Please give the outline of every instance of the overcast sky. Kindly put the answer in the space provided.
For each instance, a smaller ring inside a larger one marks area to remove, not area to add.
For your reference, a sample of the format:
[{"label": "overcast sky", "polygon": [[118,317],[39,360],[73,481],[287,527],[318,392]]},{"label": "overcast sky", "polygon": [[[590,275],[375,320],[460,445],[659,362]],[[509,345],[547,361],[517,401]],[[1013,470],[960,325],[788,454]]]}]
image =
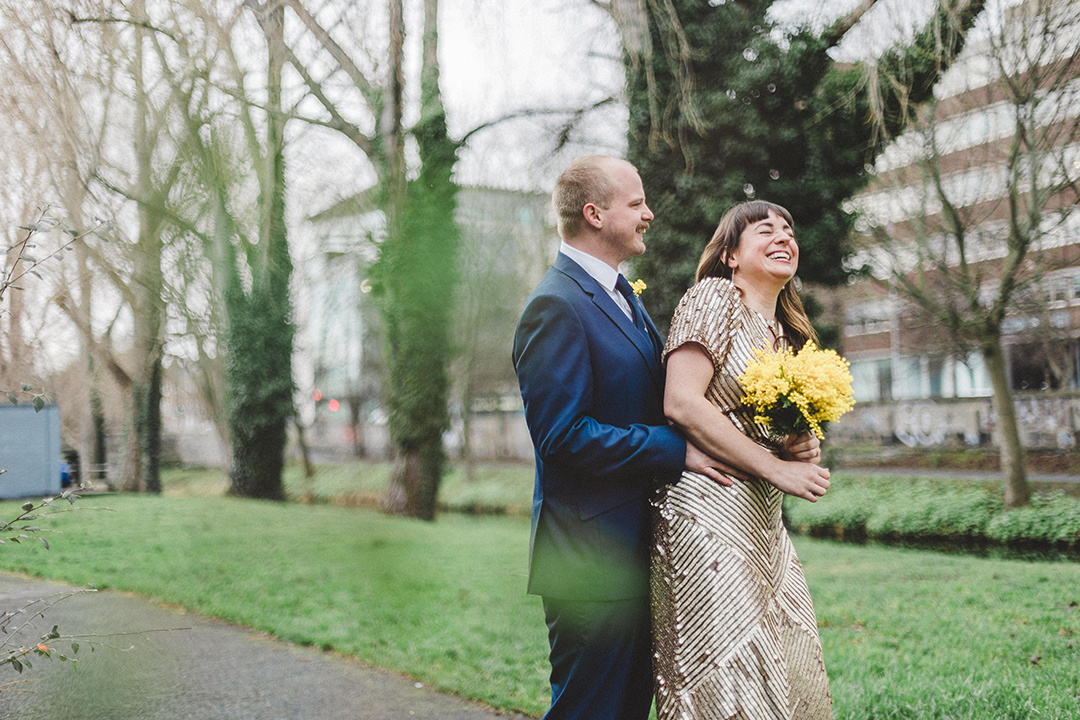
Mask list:
[{"label": "overcast sky", "polygon": [[[442,84],[453,136],[459,137],[476,126],[513,111],[531,108],[579,107],[622,92],[623,79],[617,30],[607,14],[586,0],[442,0],[440,28]],[[457,171],[462,182],[546,190],[567,158],[589,151],[625,153],[626,109],[620,104],[593,114],[561,157],[551,157],[551,121],[517,120],[477,134],[461,157]],[[898,37],[897,27],[910,27],[926,14],[927,0],[882,0],[836,54],[843,59],[858,58],[891,43]],[[820,27],[855,7],[860,0],[782,0],[773,7],[777,20]]]},{"label": "overcast sky", "polygon": [[[589,0],[442,0],[440,8],[441,84],[452,136],[459,138],[477,126],[521,110],[583,107],[622,92],[623,80],[618,35],[612,20]],[[571,157],[593,151],[618,155],[626,153],[626,108],[619,101],[591,114],[577,127],[563,153],[553,157],[555,118],[513,120],[475,134],[461,154],[456,170],[458,181],[467,184],[549,192],[559,171]],[[299,135],[289,150],[298,161],[293,168],[311,166],[311,157],[326,157],[333,173],[303,171],[290,179],[298,197],[314,198],[293,207],[299,214],[317,211],[374,183],[366,161],[349,142],[331,131],[293,125]],[[912,27],[926,17],[934,0],[881,0],[835,53],[840,60],[864,57],[895,41],[901,35],[897,27]],[[851,10],[862,0],[783,0],[772,7],[781,22],[820,27]],[[415,116],[420,33],[412,32],[406,39]],[[421,4],[416,0],[406,0],[409,28],[420,28]]]}]

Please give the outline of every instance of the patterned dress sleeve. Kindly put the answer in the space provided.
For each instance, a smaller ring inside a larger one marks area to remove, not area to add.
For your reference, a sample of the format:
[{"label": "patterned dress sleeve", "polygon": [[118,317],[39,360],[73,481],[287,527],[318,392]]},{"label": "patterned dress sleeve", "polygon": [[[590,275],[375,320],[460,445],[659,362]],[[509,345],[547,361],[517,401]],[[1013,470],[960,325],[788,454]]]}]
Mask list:
[{"label": "patterned dress sleeve", "polygon": [[665,360],[670,353],[688,342],[697,343],[707,351],[717,371],[721,369],[730,349],[733,335],[738,328],[738,324],[734,322],[740,300],[737,290],[729,279],[710,277],[702,280],[688,290],[676,308],[663,354]]}]

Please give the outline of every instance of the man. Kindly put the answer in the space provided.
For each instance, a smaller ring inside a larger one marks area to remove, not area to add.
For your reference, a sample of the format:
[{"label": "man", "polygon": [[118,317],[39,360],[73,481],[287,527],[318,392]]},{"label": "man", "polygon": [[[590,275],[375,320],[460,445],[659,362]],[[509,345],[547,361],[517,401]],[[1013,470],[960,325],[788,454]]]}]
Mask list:
[{"label": "man", "polygon": [[625,161],[599,155],[574,160],[559,177],[552,197],[563,242],[557,260],[528,300],[515,335],[513,357],[536,455],[536,479],[533,504],[528,592],[542,596],[550,641],[552,701],[546,720],[643,720],[648,717],[653,691],[648,595],[649,534],[648,493],[658,482],[675,481],[684,467],[730,485],[716,468],[723,467],[668,428],[663,412],[664,376],[660,358],[662,343],[655,326],[617,269],[620,263],[645,251],[643,235],[652,219],[637,170]]}]

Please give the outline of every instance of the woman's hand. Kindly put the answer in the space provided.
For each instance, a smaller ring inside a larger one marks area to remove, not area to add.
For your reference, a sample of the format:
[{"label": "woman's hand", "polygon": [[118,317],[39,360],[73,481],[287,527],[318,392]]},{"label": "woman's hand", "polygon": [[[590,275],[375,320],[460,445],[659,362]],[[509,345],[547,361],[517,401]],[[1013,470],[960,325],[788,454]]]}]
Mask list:
[{"label": "woman's hand", "polygon": [[812,463],[817,465],[821,464],[821,454],[820,441],[813,433],[803,433],[796,435],[788,435],[781,449],[781,458],[787,460]]},{"label": "woman's hand", "polygon": [[789,461],[778,461],[778,466],[771,472],[762,478],[784,493],[813,502],[825,494],[830,485],[830,473],[828,469],[815,464],[809,463]]}]

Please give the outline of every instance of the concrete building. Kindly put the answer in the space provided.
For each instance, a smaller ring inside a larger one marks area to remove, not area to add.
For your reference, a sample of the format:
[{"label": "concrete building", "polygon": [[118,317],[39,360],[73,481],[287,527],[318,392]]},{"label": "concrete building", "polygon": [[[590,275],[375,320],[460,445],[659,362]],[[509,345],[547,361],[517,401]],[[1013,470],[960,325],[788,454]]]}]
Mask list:
[{"label": "concrete building", "polygon": [[[457,217],[461,235],[459,258],[460,283],[455,301],[455,331],[460,352],[453,366],[453,426],[446,439],[451,455],[467,443],[474,458],[531,459],[531,445],[525,426],[509,352],[513,330],[525,298],[555,256],[558,240],[546,194],[467,186],[459,191]],[[297,313],[299,329],[295,365],[301,392],[299,411],[307,428],[306,440],[317,455],[386,457],[390,447],[381,397],[383,345],[379,315],[365,274],[377,256],[383,218],[364,193],[347,199],[309,218],[306,246],[314,249],[297,264]]]},{"label": "concrete building", "polygon": [[[895,140],[878,159],[870,188],[853,200],[849,209],[860,214],[861,235],[853,262],[881,279],[897,269],[949,297],[961,262],[980,279],[978,303],[986,306],[998,290],[1003,265],[1012,261],[1010,202],[1039,206],[1035,237],[1017,275],[1020,281],[1002,328],[1009,380],[1020,410],[1024,443],[1034,446],[1073,447],[1080,438],[1080,402],[1072,396],[1080,387],[1080,212],[1075,212],[1080,165],[1080,24],[1075,0],[1031,0],[1004,12],[998,31],[977,36],[935,90],[936,103],[922,110],[914,128]],[[868,278],[824,295],[832,316],[840,319],[842,351],[851,363],[857,409],[834,428],[837,441],[898,441],[910,445],[992,443],[996,420],[989,398],[993,391],[984,359],[975,347],[957,346],[945,328],[907,297]],[[1011,189],[1048,193],[1041,206]],[[1041,76],[1026,101],[1016,100],[1025,82]],[[962,260],[958,247],[954,216],[964,230]],[[1017,142],[1035,148],[1031,153],[1012,154]]]}]

